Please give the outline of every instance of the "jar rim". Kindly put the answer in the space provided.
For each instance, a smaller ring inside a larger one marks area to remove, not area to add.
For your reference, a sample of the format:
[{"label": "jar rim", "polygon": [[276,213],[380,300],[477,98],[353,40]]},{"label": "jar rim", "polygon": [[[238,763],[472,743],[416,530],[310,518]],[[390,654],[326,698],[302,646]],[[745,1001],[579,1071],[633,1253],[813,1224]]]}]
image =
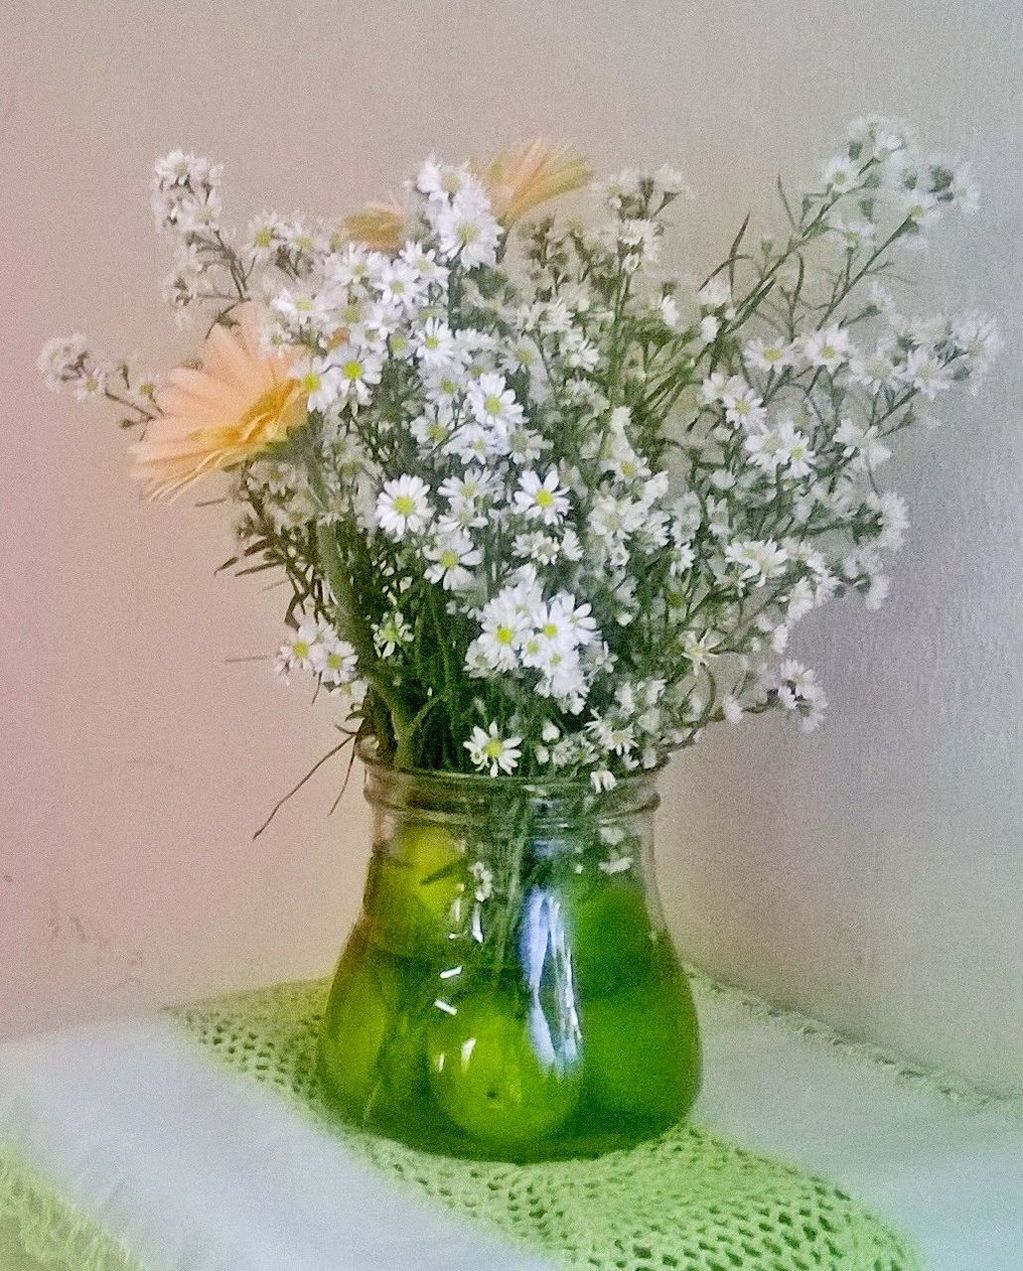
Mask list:
[{"label": "jar rim", "polygon": [[[469,773],[413,767],[398,767],[376,754],[377,740],[372,734],[356,739],[355,753],[365,767],[377,773],[445,784],[452,789],[479,790],[500,788],[544,792],[572,791],[584,788],[596,794],[588,777],[580,775],[547,777],[506,774],[491,776],[484,773]],[[616,778],[616,785],[606,794],[613,795],[616,790],[630,790],[656,780],[667,764],[662,760],[656,766]]]}]

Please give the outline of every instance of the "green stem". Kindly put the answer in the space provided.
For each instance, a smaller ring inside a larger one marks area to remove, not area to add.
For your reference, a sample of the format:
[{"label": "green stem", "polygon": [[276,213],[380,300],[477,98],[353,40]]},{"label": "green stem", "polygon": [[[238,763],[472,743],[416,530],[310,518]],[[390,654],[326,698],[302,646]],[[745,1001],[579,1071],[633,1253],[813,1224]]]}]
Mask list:
[{"label": "green stem", "polygon": [[409,766],[412,721],[407,709],[378,670],[371,629],[362,614],[347,570],[341,560],[333,527],[321,524],[316,529],[317,549],[334,602],[333,607],[335,624],[351,641],[356,650],[362,672],[367,682],[389,711],[396,744],[395,761],[399,766]]}]

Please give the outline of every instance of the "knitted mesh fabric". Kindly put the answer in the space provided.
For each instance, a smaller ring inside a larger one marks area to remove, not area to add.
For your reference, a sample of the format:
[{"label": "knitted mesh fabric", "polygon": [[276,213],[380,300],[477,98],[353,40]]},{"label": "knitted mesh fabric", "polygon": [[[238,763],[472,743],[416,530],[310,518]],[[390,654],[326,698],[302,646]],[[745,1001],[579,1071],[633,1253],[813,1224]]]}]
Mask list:
[{"label": "knitted mesh fabric", "polygon": [[328,988],[325,981],[240,993],[174,1009],[170,1012],[198,1042],[229,1067],[274,1087],[348,1142],[386,1172],[451,1207],[543,1252],[565,1267],[597,1271],[918,1271],[918,1263],[905,1242],[838,1188],[788,1165],[751,1153],[705,1129],[685,1124],[646,1145],[594,1159],[522,1166],[436,1157],[337,1124],[322,1096],[315,1069],[316,1039]]},{"label": "knitted mesh fabric", "polygon": [[9,1147],[0,1143],[0,1269],[14,1271],[31,1258],[32,1266],[47,1271],[144,1271],[126,1248],[100,1228]]}]

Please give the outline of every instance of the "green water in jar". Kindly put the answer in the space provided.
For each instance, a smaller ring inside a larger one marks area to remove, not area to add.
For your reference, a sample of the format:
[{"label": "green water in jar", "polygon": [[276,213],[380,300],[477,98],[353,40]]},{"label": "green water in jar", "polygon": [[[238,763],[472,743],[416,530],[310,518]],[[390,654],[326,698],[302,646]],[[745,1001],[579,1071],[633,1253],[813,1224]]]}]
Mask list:
[{"label": "green water in jar", "polygon": [[432,1152],[521,1162],[597,1154],[651,1138],[686,1116],[700,1085],[700,1048],[692,997],[667,933],[652,917],[650,885],[638,868],[606,873],[581,850],[546,852],[533,843],[510,864],[492,858],[485,865],[459,832],[440,824],[408,820],[374,853],[361,917],[339,962],[329,996],[320,1045],[320,1071],[330,1098],[347,1121]]}]

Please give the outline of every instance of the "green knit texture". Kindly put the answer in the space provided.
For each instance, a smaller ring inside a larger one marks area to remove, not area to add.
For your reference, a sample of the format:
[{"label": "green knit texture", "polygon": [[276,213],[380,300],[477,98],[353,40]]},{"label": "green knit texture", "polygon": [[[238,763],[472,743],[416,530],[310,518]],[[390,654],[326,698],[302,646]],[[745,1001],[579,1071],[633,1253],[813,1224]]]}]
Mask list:
[{"label": "green knit texture", "polygon": [[81,1212],[10,1147],[0,1143],[0,1266],[5,1271],[94,1271],[144,1271],[127,1249]]},{"label": "green knit texture", "polygon": [[684,1125],[645,1145],[594,1159],[521,1166],[432,1156],[339,1124],[325,1101],[316,1073],[316,1040],[328,989],[326,981],[281,986],[227,996],[173,1009],[171,1013],[196,1040],[229,1067],[274,1088],[395,1179],[541,1253],[565,1268],[595,1271],[920,1271],[918,1262],[905,1241],[837,1187],[786,1164],[749,1152],[700,1126]]}]

